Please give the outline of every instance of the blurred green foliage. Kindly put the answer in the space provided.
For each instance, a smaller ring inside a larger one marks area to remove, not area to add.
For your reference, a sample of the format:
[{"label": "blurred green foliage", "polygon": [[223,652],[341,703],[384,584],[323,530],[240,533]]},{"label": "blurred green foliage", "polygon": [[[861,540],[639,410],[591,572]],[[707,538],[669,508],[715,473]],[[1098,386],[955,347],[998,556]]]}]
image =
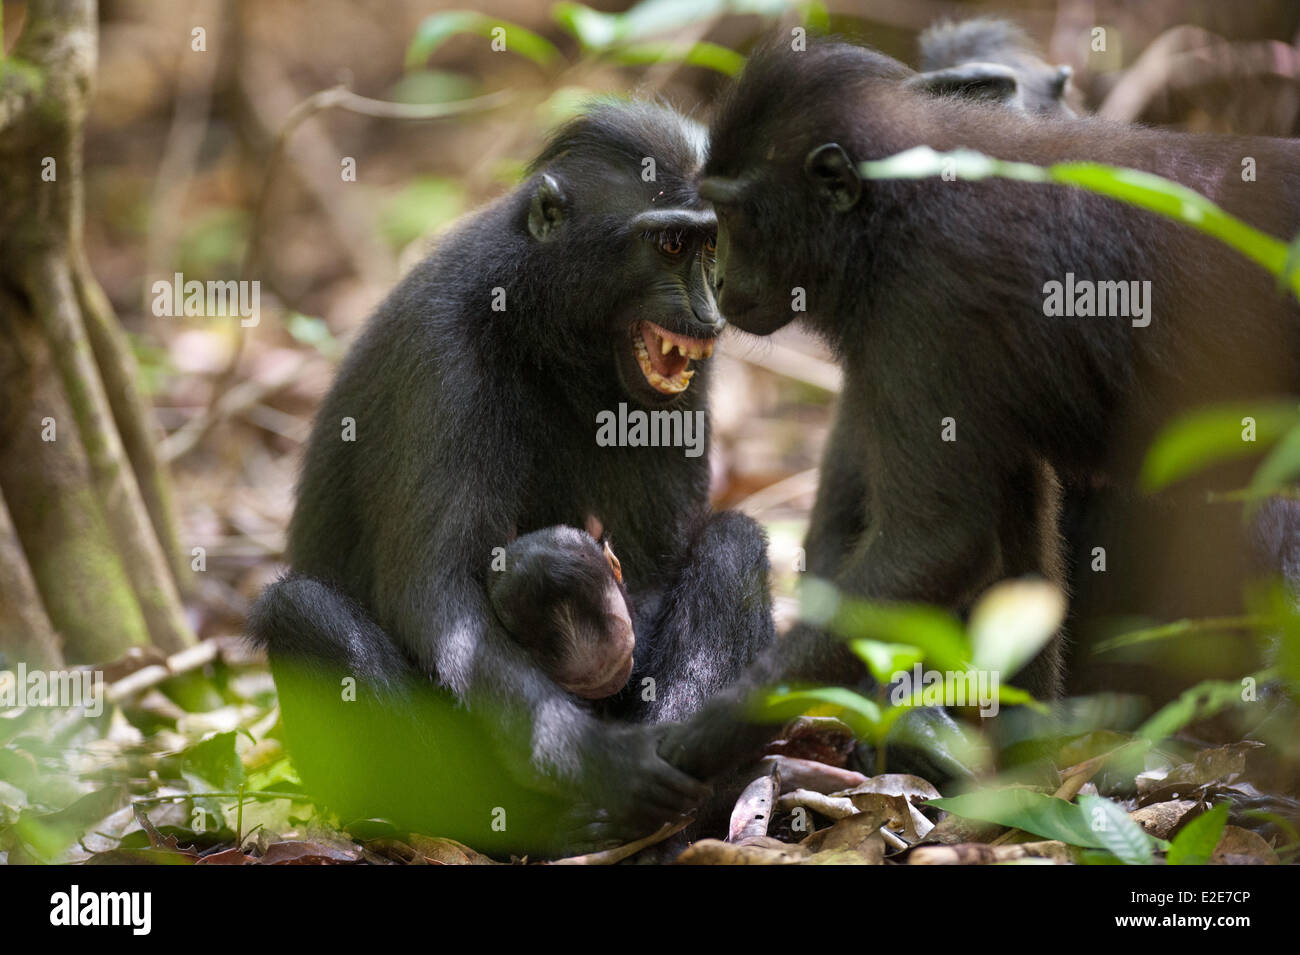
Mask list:
[{"label": "blurred green foliage", "polygon": [[[866,665],[878,685],[883,688],[922,662],[934,669],[976,678],[980,673],[996,675],[997,682],[990,685],[992,699],[1001,704],[1025,704],[1041,708],[1027,692],[1002,682],[1027,664],[1062,625],[1065,607],[1063,595],[1050,583],[1026,580],[1006,581],[990,589],[972,610],[969,624],[964,627],[954,614],[928,605],[860,601],[839,594],[832,585],[814,578],[805,582],[801,596],[803,621],[826,629],[843,640]],[[842,718],[862,740],[881,746],[898,720],[910,707],[923,705],[919,686],[902,705],[886,706],[845,688],[777,688],[766,696],[755,715],[775,723],[809,711]]]},{"label": "blurred green foliage", "polygon": [[414,179],[395,194],[385,200],[379,213],[379,226],[382,236],[395,248],[400,248],[456,218],[464,209],[465,197],[460,185],[454,180],[432,176],[421,176]]},{"label": "blurred green foliage", "polygon": [[[665,35],[707,26],[725,15],[740,14],[775,17],[792,10],[799,12],[809,29],[824,30],[830,26],[826,6],[817,0],[643,0],[624,12],[606,13],[570,0],[561,0],[551,6],[551,17],[559,27],[577,41],[582,61],[634,65],[679,62],[733,76],[744,66],[743,56],[723,46],[705,41],[681,42],[660,40]],[[448,39],[460,33],[483,36],[504,44],[503,48],[527,59],[548,72],[574,64],[548,39],[517,24],[474,11],[456,10],[436,13],[421,22],[407,50],[407,69],[419,68]]]}]

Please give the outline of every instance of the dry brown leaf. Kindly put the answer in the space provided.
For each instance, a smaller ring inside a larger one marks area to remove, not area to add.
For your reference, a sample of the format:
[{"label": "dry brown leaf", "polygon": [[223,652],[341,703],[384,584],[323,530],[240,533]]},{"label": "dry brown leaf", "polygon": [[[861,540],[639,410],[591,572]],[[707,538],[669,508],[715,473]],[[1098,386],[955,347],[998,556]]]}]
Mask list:
[{"label": "dry brown leaf", "polygon": [[878,832],[886,817],[886,812],[861,812],[808,836],[800,845],[813,853],[833,852],[843,850],[863,853],[873,860],[872,864],[878,864],[883,859],[884,841]]},{"label": "dry brown leaf", "polygon": [[433,837],[412,833],[406,837],[406,842],[429,863],[449,865],[495,865],[495,861],[456,841],[447,838]]},{"label": "dry brown leaf", "polygon": [[361,859],[361,850],[357,847],[345,848],[341,846],[309,841],[283,841],[270,844],[259,861],[264,865],[312,865],[353,864]]},{"label": "dry brown leaf", "polygon": [[828,818],[838,820],[852,816],[859,811],[848,797],[835,797],[808,790],[797,790],[781,796],[776,803],[777,810],[788,813],[801,806],[816,812]]},{"label": "dry brown leaf", "polygon": [[735,844],[751,838],[767,835],[775,799],[781,784],[779,775],[763,775],[749,783],[739,797],[732,811],[726,842]]},{"label": "dry brown leaf", "polygon": [[1169,839],[1187,815],[1200,804],[1192,800],[1170,800],[1139,808],[1129,813],[1130,817],[1142,827],[1148,834],[1160,839]]},{"label": "dry brown leaf", "polygon": [[810,717],[804,716],[796,719],[786,726],[781,738],[767,745],[766,753],[813,761],[840,768],[844,767],[856,744],[855,738],[850,728],[843,722],[833,717]]},{"label": "dry brown leaf", "polygon": [[720,840],[708,839],[698,841],[686,849],[676,860],[676,864],[685,865],[791,865],[801,863],[808,855],[807,850],[798,845],[789,845],[765,838],[761,844],[756,839],[753,844],[730,844]]},{"label": "dry brown leaf", "polygon": [[782,793],[803,789],[829,794],[856,787],[866,782],[868,778],[860,773],[814,760],[780,755],[765,756],[759,765],[780,774]]},{"label": "dry brown leaf", "polygon": [[1281,862],[1272,849],[1264,839],[1256,833],[1236,826],[1227,825],[1211,859],[1211,864],[1228,865],[1254,864],[1277,865]]},{"label": "dry brown leaf", "polygon": [[1060,841],[1040,841],[1012,845],[992,846],[981,843],[967,843],[940,846],[934,845],[917,846],[907,854],[906,861],[912,865],[985,865],[1006,863],[1030,859],[1044,860],[1060,864],[1069,864],[1073,862],[1073,849]]}]

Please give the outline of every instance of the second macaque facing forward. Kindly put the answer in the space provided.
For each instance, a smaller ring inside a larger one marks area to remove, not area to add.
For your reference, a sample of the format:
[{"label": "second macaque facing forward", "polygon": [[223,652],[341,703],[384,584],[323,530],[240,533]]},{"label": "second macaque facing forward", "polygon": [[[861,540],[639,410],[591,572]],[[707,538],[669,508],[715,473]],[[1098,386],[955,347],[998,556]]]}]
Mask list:
[{"label": "second macaque facing forward", "polygon": [[554,526],[521,536],[506,548],[504,569],[492,572],[488,590],[494,610],[506,630],[528,651],[538,665],[560,686],[579,697],[595,700],[611,696],[622,690],[632,671],[635,640],[619,563],[608,543],[599,542],[586,532],[569,526]]}]

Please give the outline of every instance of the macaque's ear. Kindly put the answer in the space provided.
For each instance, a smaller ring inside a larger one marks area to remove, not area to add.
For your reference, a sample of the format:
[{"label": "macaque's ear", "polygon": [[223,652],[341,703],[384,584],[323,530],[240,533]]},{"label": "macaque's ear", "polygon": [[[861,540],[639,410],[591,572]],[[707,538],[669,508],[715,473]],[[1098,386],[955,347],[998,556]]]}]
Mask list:
[{"label": "macaque's ear", "polygon": [[621,568],[621,563],[614,553],[607,540],[603,542],[603,554],[616,581],[622,585],[623,579]]},{"label": "macaque's ear", "polygon": [[828,203],[837,211],[845,212],[857,202],[861,192],[861,181],[855,166],[843,148],[834,143],[827,143],[815,148],[808,153],[804,165],[804,171],[819,198]]},{"label": "macaque's ear", "polygon": [[548,174],[541,175],[530,203],[528,219],[528,227],[532,236],[539,241],[547,241],[564,222],[566,199],[562,190],[555,178]]},{"label": "macaque's ear", "polygon": [[1020,101],[1018,77],[1014,70],[1001,64],[982,62],[972,62],[950,68],[917,74],[903,82],[905,87],[938,96],[947,95],[959,95],[973,99],[1017,105]]}]

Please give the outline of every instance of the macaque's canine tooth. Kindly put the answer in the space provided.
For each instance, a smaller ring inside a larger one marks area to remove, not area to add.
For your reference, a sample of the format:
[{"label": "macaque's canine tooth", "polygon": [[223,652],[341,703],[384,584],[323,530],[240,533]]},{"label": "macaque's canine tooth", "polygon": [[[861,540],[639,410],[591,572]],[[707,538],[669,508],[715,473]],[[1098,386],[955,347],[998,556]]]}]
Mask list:
[{"label": "macaque's canine tooth", "polygon": [[666,355],[670,353],[674,347],[672,342],[666,338],[661,338],[662,355]]}]

